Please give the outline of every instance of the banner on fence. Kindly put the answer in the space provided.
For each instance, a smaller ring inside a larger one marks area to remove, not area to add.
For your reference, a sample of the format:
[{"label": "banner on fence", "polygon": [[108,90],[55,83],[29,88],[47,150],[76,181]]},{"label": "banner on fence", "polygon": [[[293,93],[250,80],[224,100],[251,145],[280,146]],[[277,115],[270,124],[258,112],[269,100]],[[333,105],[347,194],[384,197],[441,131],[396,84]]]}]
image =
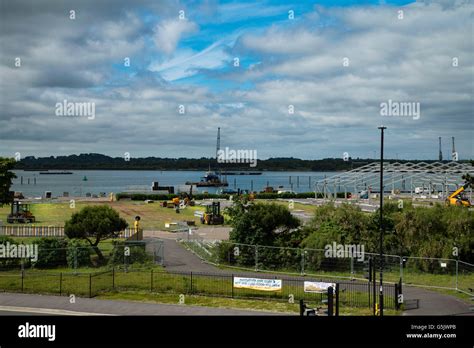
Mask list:
[{"label": "banner on fence", "polygon": [[329,287],[331,287],[335,290],[336,284],[334,283],[318,282],[304,281],[304,292],[311,293],[322,293],[327,292]]},{"label": "banner on fence", "polygon": [[252,278],[234,277],[234,281],[233,286],[236,288],[244,288],[263,291],[280,291],[282,288],[282,280],[276,279],[266,279]]}]

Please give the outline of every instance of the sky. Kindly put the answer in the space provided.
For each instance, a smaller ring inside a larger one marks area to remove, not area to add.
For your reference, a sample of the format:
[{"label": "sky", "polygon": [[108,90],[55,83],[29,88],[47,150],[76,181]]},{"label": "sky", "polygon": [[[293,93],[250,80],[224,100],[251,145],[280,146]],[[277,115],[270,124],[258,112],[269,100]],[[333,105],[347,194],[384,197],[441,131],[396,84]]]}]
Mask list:
[{"label": "sky", "polygon": [[[217,128],[221,127],[221,148],[257,150],[258,158],[289,157],[309,159],[353,157],[372,158],[379,155],[381,125],[385,125],[385,157],[405,159],[438,159],[438,137],[442,137],[444,159],[451,158],[451,136],[456,138],[456,150],[460,159],[474,159],[474,42],[473,37],[474,3],[462,0],[416,1],[216,1],[89,0],[73,1],[0,0],[0,156],[52,156],[85,153],[100,153],[112,156],[197,158],[215,156]],[[77,105],[88,105],[90,114],[82,114]],[[69,114],[58,105],[72,107]],[[382,106],[390,108],[389,113],[382,113]]]}]

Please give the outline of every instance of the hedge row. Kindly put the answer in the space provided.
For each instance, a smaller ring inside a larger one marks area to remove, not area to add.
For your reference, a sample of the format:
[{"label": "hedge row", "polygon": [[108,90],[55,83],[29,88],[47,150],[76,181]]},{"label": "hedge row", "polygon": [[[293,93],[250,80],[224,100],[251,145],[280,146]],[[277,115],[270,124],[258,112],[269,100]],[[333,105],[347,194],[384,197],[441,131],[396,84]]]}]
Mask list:
[{"label": "hedge row", "polygon": [[[93,266],[93,258],[96,254],[95,250],[84,240],[61,238],[42,238],[33,241],[33,244],[38,245],[38,256],[37,260],[14,258],[0,258],[0,269],[6,269],[20,267],[22,262],[25,262],[24,266],[28,268],[31,267],[41,269],[45,269],[61,267],[77,268]],[[125,241],[112,241],[113,247],[109,254],[104,256],[108,264],[113,266],[118,265],[122,265],[126,262],[130,264],[135,263],[143,263],[151,259],[145,251],[145,243],[129,243]],[[0,236],[0,244],[18,245],[24,243],[19,243],[9,236]],[[129,247],[127,253],[125,253],[125,247]],[[126,260],[125,255],[129,257]]]},{"label": "hedge row", "polygon": [[[156,194],[134,193],[118,193],[116,196],[117,200],[125,199],[129,199],[135,201],[143,201],[147,200],[162,201],[167,201],[172,199],[178,196],[177,194]],[[284,199],[293,198],[315,198],[315,192],[305,192],[303,193],[285,193],[281,194],[273,193],[258,193],[254,196],[258,199],[269,199],[286,198]],[[193,195],[194,199],[198,200],[209,199],[229,199],[230,194],[218,194],[200,193]],[[340,192],[336,194],[338,198],[344,198],[344,192]],[[322,193],[317,193],[317,198],[323,198],[324,194]]]}]

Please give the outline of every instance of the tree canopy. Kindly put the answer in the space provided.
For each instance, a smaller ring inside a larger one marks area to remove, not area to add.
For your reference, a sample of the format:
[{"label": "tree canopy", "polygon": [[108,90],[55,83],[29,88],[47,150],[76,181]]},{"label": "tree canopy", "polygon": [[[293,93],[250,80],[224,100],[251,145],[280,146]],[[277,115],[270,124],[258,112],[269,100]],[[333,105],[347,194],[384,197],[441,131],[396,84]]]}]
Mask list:
[{"label": "tree canopy", "polygon": [[12,171],[16,164],[16,161],[13,159],[0,157],[0,206],[13,202],[14,197],[11,193],[12,180],[17,177]]},{"label": "tree canopy", "polygon": [[239,243],[257,245],[284,245],[290,242],[292,231],[299,227],[300,223],[298,219],[292,215],[287,207],[273,203],[269,204],[248,202],[244,199],[237,199],[232,207],[228,208],[227,212],[230,217],[230,223],[233,228],[230,234],[230,239],[235,242]]},{"label": "tree canopy", "polygon": [[124,219],[120,217],[117,211],[106,205],[100,205],[96,206],[86,206],[78,212],[73,214],[70,219],[65,222],[65,233],[68,238],[84,239],[92,246],[100,259],[104,258],[97,246],[102,240],[117,237],[120,231],[122,231],[129,225]]}]

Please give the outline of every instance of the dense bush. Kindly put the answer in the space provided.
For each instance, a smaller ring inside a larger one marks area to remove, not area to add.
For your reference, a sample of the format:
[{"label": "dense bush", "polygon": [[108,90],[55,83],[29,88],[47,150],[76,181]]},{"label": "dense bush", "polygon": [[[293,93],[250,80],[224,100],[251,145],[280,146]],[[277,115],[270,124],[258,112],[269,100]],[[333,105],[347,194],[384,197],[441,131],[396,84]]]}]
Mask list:
[{"label": "dense bush", "polygon": [[[180,195],[177,194],[156,194],[134,193],[118,193],[116,196],[117,200],[126,199],[130,199],[134,201],[138,201],[153,200],[157,201],[170,200]],[[281,194],[273,193],[256,193],[255,197],[258,199],[266,199],[289,198],[315,198],[315,192],[305,192],[303,193],[285,193]],[[229,199],[230,194],[220,194],[202,193],[193,194],[194,199],[198,200],[209,199]],[[323,198],[323,193],[318,193],[318,198]],[[338,197],[344,197],[344,193],[338,193]]]},{"label": "dense bush", "polygon": [[[151,260],[150,256],[146,252],[145,248],[146,246],[144,242],[133,242],[119,241],[113,241],[113,248],[110,255],[109,261],[109,265],[119,265],[139,263],[144,263]],[[130,252],[130,256],[125,256],[125,248],[128,247]]]},{"label": "dense bush", "polygon": [[[21,265],[21,260],[17,258],[0,258],[0,268],[4,268],[17,267]],[[0,245],[2,244],[6,245],[7,243],[12,244],[17,244],[14,239],[8,236],[0,236]]]},{"label": "dense bush", "polygon": [[77,239],[71,239],[68,244],[67,253],[67,261],[68,267],[73,268],[78,267],[87,267],[91,265],[91,254],[92,250],[90,244],[83,240]]},{"label": "dense bush", "polygon": [[67,263],[66,257],[66,253],[67,241],[62,238],[42,238],[34,241],[33,243],[38,245],[38,260],[32,264],[37,268],[51,268],[65,266]]},{"label": "dense bush", "polygon": [[[230,235],[230,242],[295,248],[322,249],[329,244],[359,244],[364,245],[365,252],[379,252],[379,210],[367,214],[354,205],[344,204],[336,208],[331,204],[315,207],[313,218],[302,228],[281,228],[288,222],[285,207],[279,208],[271,204],[247,204],[234,206],[231,212],[231,223],[233,230]],[[453,251],[454,246],[459,252],[459,259],[474,264],[474,214],[463,207],[447,207],[438,204],[431,207],[415,207],[407,201],[401,210],[397,204],[389,202],[384,205],[384,253],[405,256],[416,256],[428,258],[457,258]],[[301,257],[289,249],[268,249],[259,252],[259,263],[269,270],[275,267],[298,269]],[[228,244],[220,244],[219,255],[221,261],[244,265],[254,265],[255,258],[253,249],[248,248],[240,251],[240,256],[235,259]],[[316,269],[337,269],[338,263],[342,264],[348,260],[329,258],[325,258],[323,252],[314,252],[310,251],[305,258],[306,267]],[[410,264],[417,269],[432,272],[441,272],[439,261],[421,259]]]}]

